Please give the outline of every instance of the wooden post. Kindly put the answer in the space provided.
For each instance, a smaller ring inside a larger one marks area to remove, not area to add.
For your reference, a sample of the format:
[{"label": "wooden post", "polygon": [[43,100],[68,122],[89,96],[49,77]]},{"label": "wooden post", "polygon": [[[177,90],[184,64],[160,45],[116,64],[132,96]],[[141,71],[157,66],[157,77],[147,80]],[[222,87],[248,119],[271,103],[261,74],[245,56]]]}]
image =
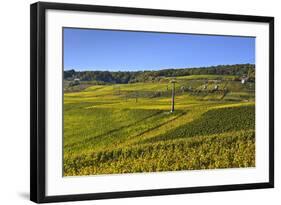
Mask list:
[{"label": "wooden post", "polygon": [[174,112],[174,105],[175,91],[175,82],[177,81],[173,80],[171,81],[172,85],[172,97],[171,108],[171,112]]}]

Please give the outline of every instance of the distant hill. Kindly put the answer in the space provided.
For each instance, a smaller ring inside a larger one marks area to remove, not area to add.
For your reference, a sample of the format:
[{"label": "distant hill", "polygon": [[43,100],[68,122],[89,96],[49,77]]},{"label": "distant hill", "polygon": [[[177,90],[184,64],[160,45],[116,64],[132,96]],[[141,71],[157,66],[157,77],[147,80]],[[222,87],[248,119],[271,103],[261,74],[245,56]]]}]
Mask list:
[{"label": "distant hill", "polygon": [[151,81],[155,81],[159,80],[164,77],[188,76],[189,75],[204,75],[208,74],[208,75],[212,74],[217,75],[234,75],[239,77],[244,76],[248,76],[250,80],[255,81],[255,64],[236,64],[234,65],[222,65],[206,67],[190,68],[183,68],[155,70],[145,71],[119,71],[115,72],[107,71],[80,71],[70,70],[64,71],[64,80],[73,80],[77,78],[83,81],[92,81],[108,83],[131,83]]}]

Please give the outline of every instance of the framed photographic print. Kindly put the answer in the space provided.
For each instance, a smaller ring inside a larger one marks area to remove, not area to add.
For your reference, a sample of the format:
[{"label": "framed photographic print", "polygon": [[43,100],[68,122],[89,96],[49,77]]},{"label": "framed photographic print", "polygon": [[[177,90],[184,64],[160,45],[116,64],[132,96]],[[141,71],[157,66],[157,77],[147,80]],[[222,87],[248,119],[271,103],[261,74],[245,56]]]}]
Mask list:
[{"label": "framed photographic print", "polygon": [[39,2],[31,5],[31,164],[30,199],[36,203],[160,195],[266,188],[274,188],[274,18],[270,17],[132,8]]}]

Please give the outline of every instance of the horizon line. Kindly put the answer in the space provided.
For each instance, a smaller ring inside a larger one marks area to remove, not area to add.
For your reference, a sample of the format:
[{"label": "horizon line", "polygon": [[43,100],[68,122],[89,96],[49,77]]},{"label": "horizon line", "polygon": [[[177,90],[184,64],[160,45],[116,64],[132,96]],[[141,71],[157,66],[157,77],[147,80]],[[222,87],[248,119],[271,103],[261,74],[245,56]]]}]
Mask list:
[{"label": "horizon line", "polygon": [[222,66],[226,66],[243,65],[255,65],[255,63],[238,63],[236,64],[220,64],[205,66],[191,67],[187,67],[171,68],[161,68],[156,70],[150,69],[144,68],[146,69],[135,70],[131,69],[133,70],[105,70],[107,69],[103,70],[77,70],[74,68],[67,69],[63,69],[63,71],[69,71],[74,70],[76,72],[107,72],[137,72],[154,71],[168,70],[185,69],[198,69],[215,67]]}]

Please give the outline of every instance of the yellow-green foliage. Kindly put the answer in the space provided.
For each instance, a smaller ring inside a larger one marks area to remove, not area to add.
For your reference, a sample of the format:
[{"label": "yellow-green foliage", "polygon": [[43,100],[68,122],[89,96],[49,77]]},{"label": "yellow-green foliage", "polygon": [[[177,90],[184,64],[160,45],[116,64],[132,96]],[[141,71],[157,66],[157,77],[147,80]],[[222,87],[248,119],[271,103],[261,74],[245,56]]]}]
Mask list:
[{"label": "yellow-green foliage", "polygon": [[200,118],[189,123],[178,127],[169,131],[164,134],[150,139],[150,141],[155,141],[171,139],[191,137],[196,136],[204,135],[217,134],[237,130],[243,130],[254,129],[255,127],[254,121],[255,117],[255,106],[240,106],[238,107],[230,107],[210,110],[202,114]]},{"label": "yellow-green foliage", "polygon": [[255,139],[253,130],[236,132],[206,136],[198,136],[195,138],[167,141],[156,143],[151,143],[143,145],[136,145],[129,147],[100,151],[67,158],[64,163],[65,173],[67,175],[78,175],[101,174],[119,173],[142,172],[169,171],[183,170],[206,169],[240,167],[248,167],[255,166]]},{"label": "yellow-green foliage", "polygon": [[[100,174],[163,171],[243,167],[255,167],[255,110],[254,94],[252,90],[254,85],[243,85],[236,81],[232,81],[232,76],[225,77],[204,75],[204,76],[181,77],[176,79],[175,113],[170,112],[171,85],[165,81],[130,84],[100,85],[88,86],[83,91],[64,93],[64,176]],[[216,91],[208,90],[202,91],[202,86],[208,79],[221,79],[220,85],[228,92],[220,90]],[[183,86],[192,86],[194,91],[181,90]]]}]

